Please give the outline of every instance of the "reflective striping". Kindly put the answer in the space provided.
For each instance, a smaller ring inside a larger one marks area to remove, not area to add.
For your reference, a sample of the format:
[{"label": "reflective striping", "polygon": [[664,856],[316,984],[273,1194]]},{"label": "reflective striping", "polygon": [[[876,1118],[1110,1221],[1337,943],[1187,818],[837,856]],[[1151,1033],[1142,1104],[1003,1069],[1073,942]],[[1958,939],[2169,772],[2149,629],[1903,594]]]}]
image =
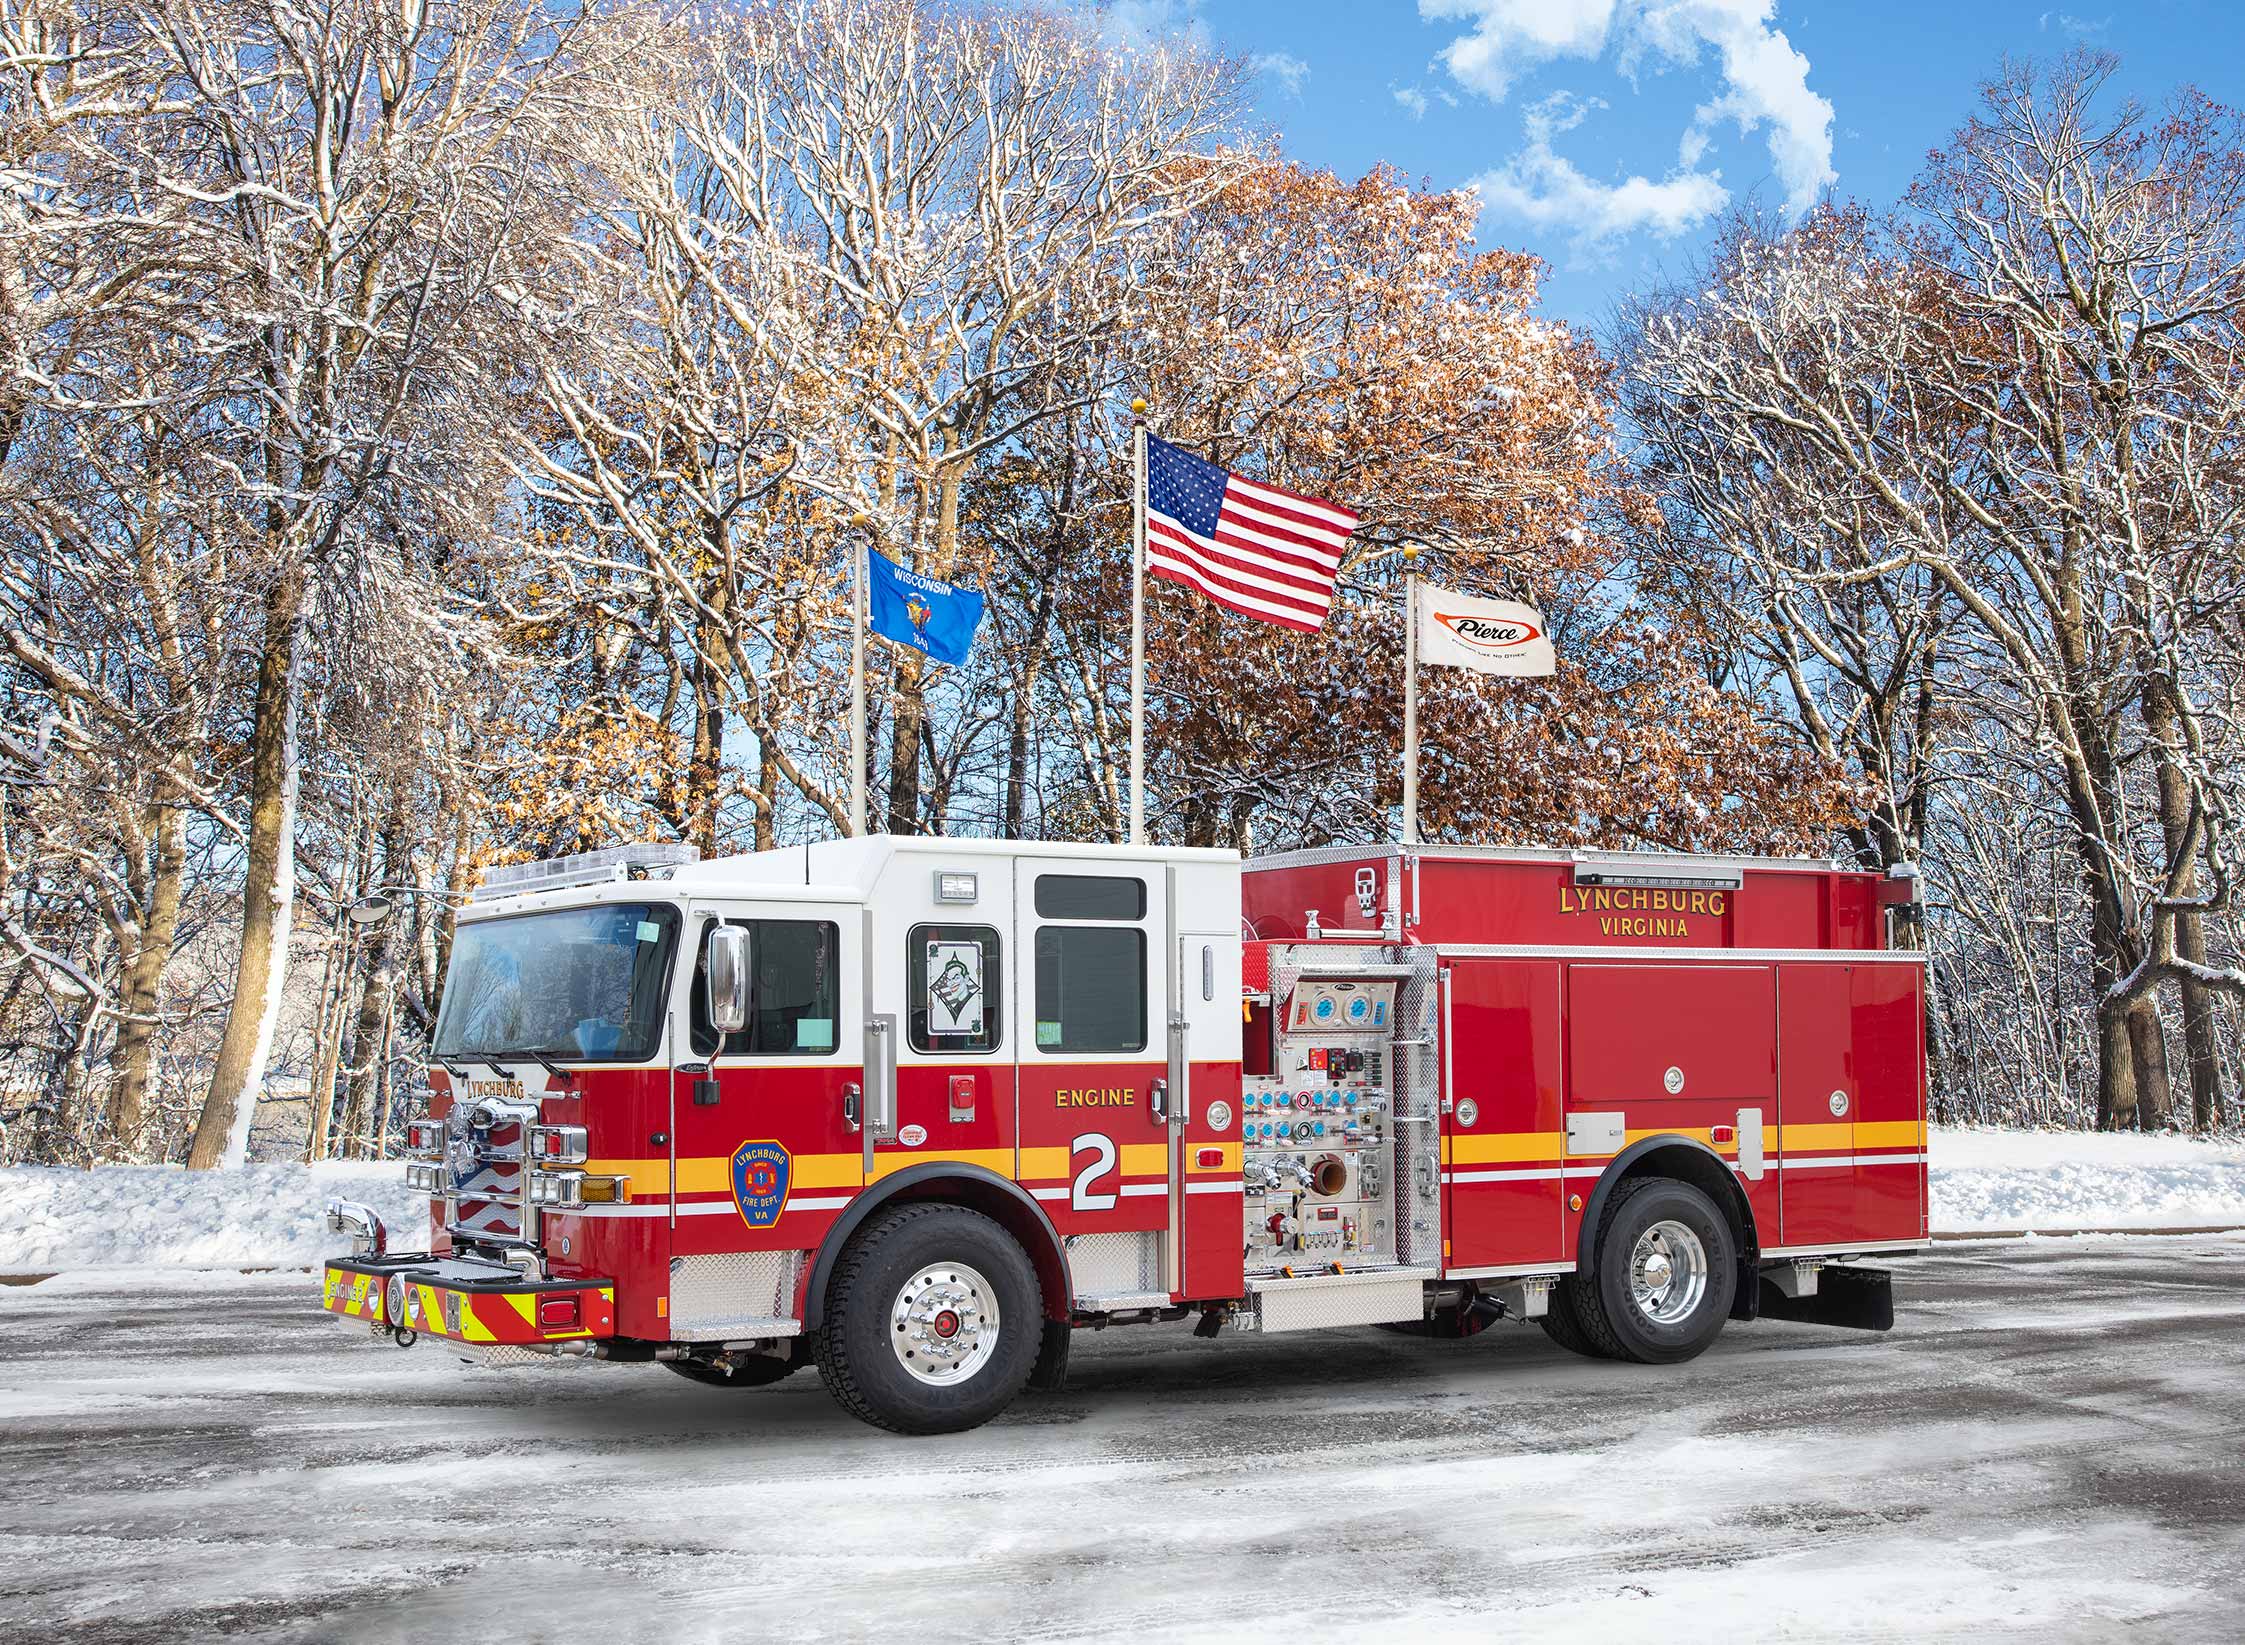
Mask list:
[{"label": "reflective striping", "polygon": [[1565,1152],[1565,1132],[1554,1132],[1499,1133],[1489,1134],[1455,1133],[1443,1137],[1441,1152],[1444,1162],[1460,1164],[1489,1164],[1559,1159]]},{"label": "reflective striping", "polygon": [[1186,1193],[1190,1195],[1217,1194],[1236,1195],[1244,1195],[1244,1183],[1237,1181],[1230,1182],[1200,1182],[1188,1183],[1185,1188]]},{"label": "reflective striping", "polygon": [[1156,1183],[1125,1183],[1116,1190],[1121,1197],[1140,1197],[1167,1196],[1170,1187],[1165,1181]]},{"label": "reflective striping", "polygon": [[[1020,1148],[1018,1174],[1021,1181],[1040,1181],[1069,1177],[1074,1170],[1070,1148],[1054,1146]],[[1126,1177],[1166,1176],[1169,1169],[1169,1146],[1165,1143],[1125,1144],[1118,1147],[1120,1173]]]},{"label": "reflective striping", "polygon": [[[893,1153],[876,1153],[871,1172],[866,1177],[867,1182],[916,1166],[933,1162],[970,1165],[988,1170],[1002,1177],[1012,1177],[1015,1173],[1015,1149],[993,1149],[953,1151],[930,1155],[908,1149]],[[840,1182],[812,1182],[804,1179],[802,1186],[842,1186]],[[853,1176],[847,1185],[855,1186],[858,1180]],[[830,1158],[838,1156],[814,1156],[814,1158]]]},{"label": "reflective striping", "polygon": [[1564,1174],[1560,1168],[1531,1169],[1483,1171],[1461,1171],[1443,1174],[1443,1180],[1459,1183],[1506,1181],[1559,1180]]},{"label": "reflective striping", "polygon": [[1055,1201],[1068,1199],[1072,1190],[1067,1187],[1034,1187],[1027,1190],[1037,1201]]}]

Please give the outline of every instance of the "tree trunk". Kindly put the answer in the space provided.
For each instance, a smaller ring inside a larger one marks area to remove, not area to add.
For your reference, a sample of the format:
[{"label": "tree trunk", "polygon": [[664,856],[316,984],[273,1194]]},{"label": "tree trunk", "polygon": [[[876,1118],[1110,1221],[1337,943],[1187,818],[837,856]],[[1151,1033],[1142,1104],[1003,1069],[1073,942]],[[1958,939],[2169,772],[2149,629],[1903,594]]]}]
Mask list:
[{"label": "tree trunk", "polygon": [[304,569],[291,565],[267,595],[252,727],[249,835],[236,985],[207,1093],[189,1151],[188,1167],[199,1170],[242,1163],[282,1004],[295,890],[294,830],[299,784],[300,652],[307,591]]},{"label": "tree trunk", "polygon": [[161,1005],[161,987],[176,932],[183,891],[186,848],[185,814],[181,807],[160,803],[152,807],[155,851],[138,943],[125,975],[121,1006],[124,1015],[114,1052],[114,1074],[110,1106],[110,1129],[130,1157],[139,1156],[156,1044],[155,1019]]},{"label": "tree trunk", "polygon": [[[386,1051],[387,1026],[393,1014],[396,979],[395,918],[372,929],[366,948],[366,978],[358,1009],[347,1110],[361,1135],[368,1129],[367,1118],[379,1086],[379,1067]],[[399,882],[406,865],[404,792],[402,785],[395,791],[381,837],[382,881]],[[373,853],[369,852],[366,858],[371,868]]]},{"label": "tree trunk", "polygon": [[[2142,712],[2154,756],[2161,824],[2169,864],[2184,863],[2178,890],[2185,898],[2196,894],[2195,863],[2186,861],[2192,805],[2188,780],[2172,754],[2179,729],[2172,680],[2157,672],[2146,678]],[[2201,1131],[2216,1125],[2224,1102],[2214,997],[2197,981],[2184,979],[2180,987],[2194,1124]],[[2188,963],[2204,966],[2207,957],[2203,918],[2193,912],[2174,915],[2176,956]]]},{"label": "tree trunk", "polygon": [[2127,1011],[2133,1075],[2137,1094],[2135,1117],[2137,1126],[2145,1131],[2164,1129],[2172,1123],[2172,1091],[2164,1024],[2155,995],[2137,999]]}]

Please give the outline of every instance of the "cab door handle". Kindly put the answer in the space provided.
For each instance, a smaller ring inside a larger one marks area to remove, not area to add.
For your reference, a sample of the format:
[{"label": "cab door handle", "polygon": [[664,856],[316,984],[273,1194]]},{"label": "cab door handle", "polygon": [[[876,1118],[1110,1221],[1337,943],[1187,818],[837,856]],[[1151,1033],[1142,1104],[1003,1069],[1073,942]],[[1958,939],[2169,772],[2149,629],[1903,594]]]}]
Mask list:
[{"label": "cab door handle", "polygon": [[649,1134],[649,1145],[655,1147],[664,1147],[668,1146],[670,1139],[667,1132],[658,1131]]}]

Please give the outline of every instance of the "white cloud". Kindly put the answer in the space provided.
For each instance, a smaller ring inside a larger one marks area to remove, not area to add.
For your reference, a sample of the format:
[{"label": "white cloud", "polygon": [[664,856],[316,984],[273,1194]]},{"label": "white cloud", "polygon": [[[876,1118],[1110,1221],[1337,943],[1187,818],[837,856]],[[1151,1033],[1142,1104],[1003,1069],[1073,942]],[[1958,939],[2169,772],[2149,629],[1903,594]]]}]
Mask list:
[{"label": "white cloud", "polygon": [[1272,77],[1281,83],[1287,96],[1299,99],[1312,70],[1308,63],[1284,51],[1257,54],[1250,59],[1250,67],[1256,73]]},{"label": "white cloud", "polygon": [[1108,0],[1093,10],[1102,37],[1115,44],[1133,46],[1154,45],[1171,38],[1180,38],[1205,48],[1211,41],[1205,21],[1199,16],[1200,0]]},{"label": "white cloud", "polygon": [[1690,163],[1657,182],[1637,174],[1613,185],[1590,178],[1552,148],[1552,137],[1580,126],[1592,111],[1608,106],[1599,98],[1578,98],[1562,90],[1532,105],[1523,113],[1527,145],[1502,166],[1470,181],[1485,206],[1537,227],[1572,230],[1577,247],[1589,249],[1628,233],[1644,230],[1666,239],[1695,228],[1720,212],[1728,197],[1717,172],[1692,169]]},{"label": "white cloud", "polygon": [[[1769,151],[1790,212],[1804,212],[1836,177],[1831,167],[1833,106],[1808,88],[1809,62],[1775,25],[1775,0],[1418,0],[1422,17],[1471,24],[1439,57],[1460,84],[1493,100],[1503,101],[1519,73],[1564,58],[1595,60],[1614,50],[1621,72],[1632,76],[1649,57],[1656,67],[1694,65],[1708,46],[1719,59],[1722,81],[1719,93],[1698,107],[1678,146],[1683,174],[1662,185],[1630,180],[1658,193],[1682,184],[1663,198],[1701,200],[1714,174],[1697,170],[1718,125],[1732,122],[1743,135],[1766,127]],[[1573,167],[1549,152],[1537,155],[1531,125],[1531,145],[1504,170],[1558,176],[1547,160],[1578,177]]]},{"label": "white cloud", "polygon": [[2038,29],[2047,32],[2051,27],[2054,19],[2060,32],[2075,40],[2085,40],[2105,32],[2111,24],[2110,16],[2094,20],[2079,18],[2062,12],[2054,13],[2046,11],[2038,15]]},{"label": "white cloud", "polygon": [[1429,99],[1424,90],[1416,86],[1390,88],[1394,100],[1409,113],[1414,121],[1423,120],[1429,106]]}]

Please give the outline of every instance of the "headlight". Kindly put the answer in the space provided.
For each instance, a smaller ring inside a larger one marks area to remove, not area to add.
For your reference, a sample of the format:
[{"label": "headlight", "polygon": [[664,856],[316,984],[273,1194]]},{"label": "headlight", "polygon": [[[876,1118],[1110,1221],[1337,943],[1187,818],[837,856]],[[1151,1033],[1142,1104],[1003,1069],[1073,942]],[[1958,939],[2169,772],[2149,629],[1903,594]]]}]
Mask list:
[{"label": "headlight", "polygon": [[435,1164],[408,1164],[405,1171],[405,1181],[409,1190],[434,1195],[441,1194],[444,1190],[443,1168]]}]

